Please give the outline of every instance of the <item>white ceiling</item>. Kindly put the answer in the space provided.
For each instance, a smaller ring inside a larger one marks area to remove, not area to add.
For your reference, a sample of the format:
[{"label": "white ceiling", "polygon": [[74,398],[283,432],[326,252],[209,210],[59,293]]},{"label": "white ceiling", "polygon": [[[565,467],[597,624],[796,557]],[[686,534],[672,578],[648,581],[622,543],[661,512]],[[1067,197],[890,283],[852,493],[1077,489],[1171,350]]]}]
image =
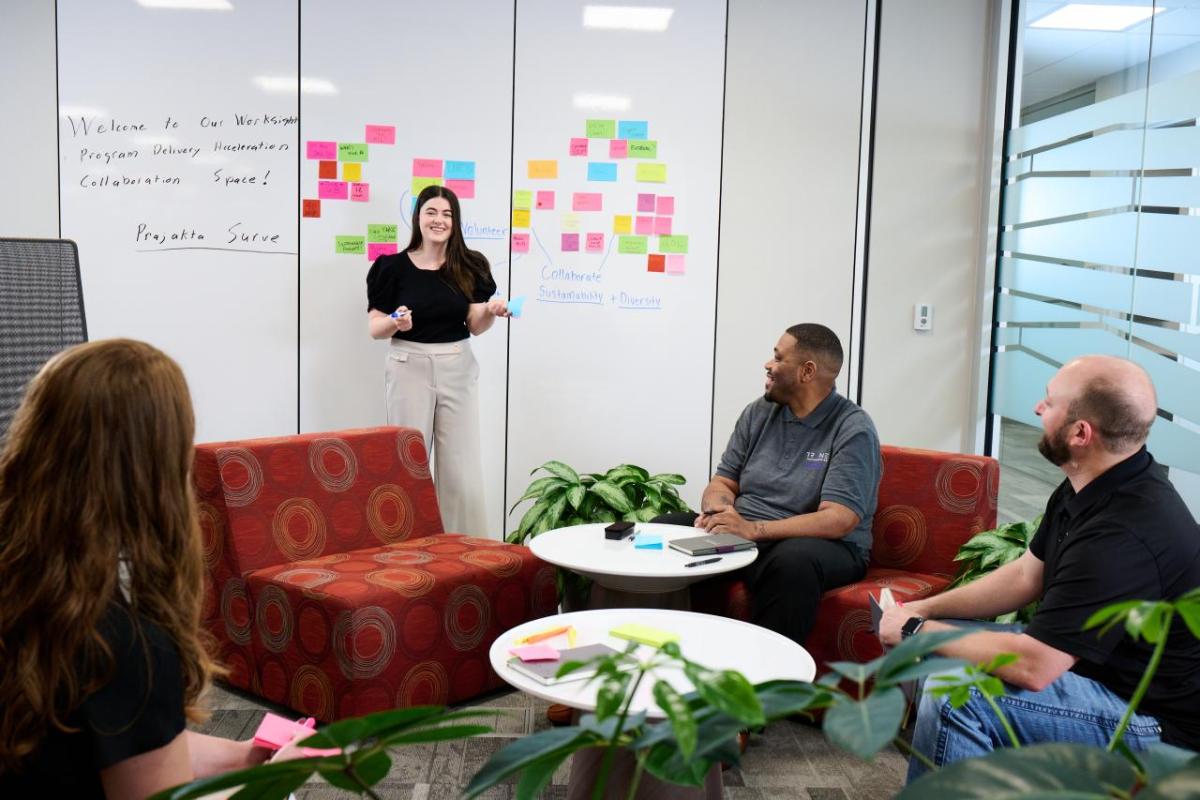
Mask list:
[{"label": "white ceiling", "polygon": [[1153,21],[1153,57],[1157,58],[1170,52],[1200,43],[1200,0],[1085,0],[1092,4],[1153,6],[1164,9],[1153,18],[1120,32],[1062,30],[1030,28],[1029,24],[1068,3],[1032,1],[1026,3],[1023,37],[1023,70],[1021,105],[1026,107],[1076,88],[1093,83],[1099,78],[1145,63],[1150,55],[1150,30]]}]

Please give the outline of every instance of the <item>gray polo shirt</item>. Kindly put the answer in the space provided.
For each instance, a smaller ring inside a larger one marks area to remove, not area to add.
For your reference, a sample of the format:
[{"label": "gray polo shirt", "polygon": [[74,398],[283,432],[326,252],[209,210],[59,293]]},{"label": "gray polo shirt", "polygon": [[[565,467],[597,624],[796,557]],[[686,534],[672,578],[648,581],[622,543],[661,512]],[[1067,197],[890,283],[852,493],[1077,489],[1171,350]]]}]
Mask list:
[{"label": "gray polo shirt", "polygon": [[858,547],[866,557],[872,545],[871,529],[882,468],[879,439],[871,418],[858,406],[833,390],[807,417],[797,418],[788,407],[760,398],[748,405],[740,416],[716,472],[740,485],[735,507],[742,516],[751,520],[775,520],[816,511],[821,501],[836,502],[854,511],[861,519],[857,527],[843,538]]}]

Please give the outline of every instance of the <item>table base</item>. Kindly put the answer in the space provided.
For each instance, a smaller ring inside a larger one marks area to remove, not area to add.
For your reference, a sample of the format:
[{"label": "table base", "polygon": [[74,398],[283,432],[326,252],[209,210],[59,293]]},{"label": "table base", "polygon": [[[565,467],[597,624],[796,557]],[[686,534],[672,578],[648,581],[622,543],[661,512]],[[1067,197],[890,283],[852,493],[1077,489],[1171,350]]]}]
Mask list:
[{"label": "table base", "polygon": [[606,587],[593,582],[588,603],[588,609],[637,608],[646,608],[687,611],[691,610],[690,593],[688,588],[662,592],[632,592]]},{"label": "table base", "polygon": [[[720,800],[723,796],[721,770],[719,765],[714,765],[707,774],[704,788],[686,787],[664,782],[643,771],[635,800]],[[567,796],[568,800],[590,800],[593,788],[597,782],[605,752],[605,748],[589,748],[573,754]],[[625,800],[636,768],[636,760],[632,752],[626,749],[619,749],[614,757],[605,794],[606,800]]]}]

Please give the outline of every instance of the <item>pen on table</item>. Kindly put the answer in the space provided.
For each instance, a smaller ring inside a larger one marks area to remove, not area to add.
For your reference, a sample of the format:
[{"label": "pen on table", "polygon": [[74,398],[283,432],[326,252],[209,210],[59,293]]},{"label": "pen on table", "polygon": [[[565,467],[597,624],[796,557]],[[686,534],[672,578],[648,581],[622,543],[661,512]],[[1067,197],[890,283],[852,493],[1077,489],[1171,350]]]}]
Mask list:
[{"label": "pen on table", "polygon": [[529,635],[517,640],[520,643],[532,644],[564,633],[568,633],[569,638],[574,629],[569,625],[564,626],[560,626]]},{"label": "pen on table", "polygon": [[694,567],[714,563],[720,561],[722,557],[716,557],[687,563],[683,566],[688,567]]}]

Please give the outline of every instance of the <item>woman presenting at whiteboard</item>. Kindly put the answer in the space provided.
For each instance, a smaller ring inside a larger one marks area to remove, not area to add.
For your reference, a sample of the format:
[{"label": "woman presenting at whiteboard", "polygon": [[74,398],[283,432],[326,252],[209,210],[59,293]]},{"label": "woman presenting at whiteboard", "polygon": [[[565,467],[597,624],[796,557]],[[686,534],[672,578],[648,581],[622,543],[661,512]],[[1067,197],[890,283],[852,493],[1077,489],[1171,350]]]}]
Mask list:
[{"label": "woman presenting at whiteboard", "polygon": [[496,317],[510,316],[504,299],[492,297],[497,288],[485,256],[466,247],[461,228],[459,200],[453,192],[441,186],[427,186],[419,195],[413,212],[411,241],[403,252],[378,258],[367,273],[369,332],[374,339],[391,338],[385,369],[385,397],[388,424],[410,426],[420,430],[434,458],[436,489],[446,531],[486,536],[478,395],[479,366],[470,348],[469,337],[489,330]]}]

